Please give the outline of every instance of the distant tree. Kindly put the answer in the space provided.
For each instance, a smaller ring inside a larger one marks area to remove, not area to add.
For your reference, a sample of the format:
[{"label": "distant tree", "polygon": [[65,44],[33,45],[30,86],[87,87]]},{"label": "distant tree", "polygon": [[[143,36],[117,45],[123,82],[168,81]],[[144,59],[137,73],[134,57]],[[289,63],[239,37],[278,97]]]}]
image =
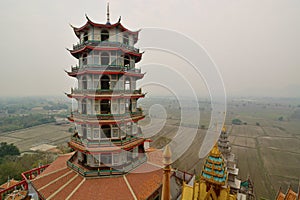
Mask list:
[{"label": "distant tree", "polygon": [[237,125],[241,125],[242,123],[242,121],[241,120],[236,118],[237,119],[233,119],[232,122],[232,124]]},{"label": "distant tree", "polygon": [[260,126],[260,123],[258,122],[255,123],[257,124],[255,125]]},{"label": "distant tree", "polygon": [[201,129],[205,129],[205,125],[201,125]]},{"label": "distant tree", "polygon": [[20,155],[20,151],[19,150],[16,146],[12,144],[8,144],[5,142],[1,142],[0,145],[0,158],[8,155]]},{"label": "distant tree", "polygon": [[283,121],[283,116],[281,116],[277,119],[280,121]]},{"label": "distant tree", "polygon": [[247,122],[242,123],[245,125],[247,125]]}]

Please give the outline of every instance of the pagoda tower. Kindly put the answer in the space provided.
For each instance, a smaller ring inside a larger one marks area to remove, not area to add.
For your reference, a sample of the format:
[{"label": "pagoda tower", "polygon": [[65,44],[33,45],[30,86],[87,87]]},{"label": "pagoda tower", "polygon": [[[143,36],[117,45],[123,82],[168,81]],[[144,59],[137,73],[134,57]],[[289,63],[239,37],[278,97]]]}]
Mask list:
[{"label": "pagoda tower", "polygon": [[231,151],[231,147],[230,143],[228,139],[228,133],[225,127],[223,127],[219,138],[218,141],[218,147],[224,157],[227,168],[228,174],[228,183],[230,187],[232,193],[237,193],[241,188],[241,180],[237,178],[239,172],[239,168],[237,168],[235,153],[234,155]]},{"label": "pagoda tower", "polygon": [[114,24],[110,24],[109,13],[109,7],[107,7],[107,20],[106,24],[100,24],[93,22],[86,16],[87,21],[86,24],[79,28],[71,26],[79,41],[70,51],[71,55],[78,59],[78,64],[72,68],[68,75],[75,78],[78,83],[78,88],[71,88],[71,92],[67,96],[76,100],[77,104],[77,109],[73,110],[69,118],[70,122],[75,122],[76,129],[68,145],[77,152],[68,165],[74,168],[79,168],[78,172],[87,173],[91,176],[95,175],[120,174],[126,173],[137,166],[146,161],[144,146],[145,139],[142,136],[142,132],[137,122],[145,117],[141,108],[136,107],[138,99],[145,96],[140,89],[136,89],[136,82],[144,76],[140,69],[136,68],[136,64],[141,60],[142,54],[134,46],[138,40],[139,31],[131,31],[125,28],[120,22],[121,17],[118,22]]}]

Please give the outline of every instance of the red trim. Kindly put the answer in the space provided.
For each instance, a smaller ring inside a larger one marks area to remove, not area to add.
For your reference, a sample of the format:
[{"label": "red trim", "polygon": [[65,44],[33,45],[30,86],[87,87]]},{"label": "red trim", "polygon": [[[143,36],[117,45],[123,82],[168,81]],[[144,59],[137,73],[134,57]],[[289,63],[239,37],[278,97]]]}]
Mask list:
[{"label": "red trim", "polygon": [[97,100],[104,99],[110,100],[111,99],[135,99],[144,98],[145,96],[145,94],[134,95],[133,97],[133,95],[129,96],[123,95],[122,94],[118,95],[112,97],[112,96],[108,94],[108,95],[97,96],[96,94],[94,95],[86,95],[76,94],[78,95],[74,94],[66,94],[69,98],[82,99],[93,99]]},{"label": "red trim", "polygon": [[109,74],[107,75],[116,74],[122,74],[127,76],[131,76],[141,78],[145,77],[144,76],[144,74],[133,73],[122,71],[111,71],[107,70],[101,71],[83,70],[85,71],[77,72],[67,72],[68,75],[72,77],[76,77],[77,75],[92,74]]},{"label": "red trim", "polygon": [[120,50],[125,53],[130,55],[135,56],[139,58],[140,59],[135,62],[141,61],[140,60],[142,55],[142,53],[135,53],[129,50],[123,49],[125,48],[115,47],[106,47],[100,48],[102,47],[96,47],[87,45],[82,48],[77,50],[69,50],[72,55],[76,58],[77,58],[75,54],[80,53],[88,49],[91,50],[107,51],[111,51],[116,50],[114,51]]},{"label": "red trim", "polygon": [[[82,26],[78,28],[74,27],[73,28],[74,31],[77,37],[79,37],[79,34],[77,34],[83,30],[86,30],[87,29],[89,25],[91,25],[95,27],[104,28],[108,28],[108,29],[116,27],[118,27],[123,31],[125,31],[133,35],[139,36],[138,35],[139,31],[131,31],[123,26],[120,22],[118,22],[114,24],[100,24],[93,22],[88,18],[87,17],[87,22]],[[137,39],[136,40],[137,42]]]},{"label": "red trim", "polygon": [[[68,119],[70,122],[74,122],[78,124],[82,124],[95,125],[102,125],[115,124],[119,124],[129,122],[136,122],[140,120],[145,118],[145,115],[141,115],[143,116],[136,117],[136,119],[128,118],[129,119],[113,120],[98,120],[97,122],[93,122],[86,120],[80,120],[80,122],[77,118],[77,120],[72,117],[68,117]],[[108,122],[105,122],[106,121]]]}]

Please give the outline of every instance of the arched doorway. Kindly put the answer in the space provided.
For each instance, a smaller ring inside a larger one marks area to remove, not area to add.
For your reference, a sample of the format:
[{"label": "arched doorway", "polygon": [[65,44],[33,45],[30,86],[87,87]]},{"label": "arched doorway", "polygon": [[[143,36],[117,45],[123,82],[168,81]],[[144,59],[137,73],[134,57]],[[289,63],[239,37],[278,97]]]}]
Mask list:
[{"label": "arched doorway", "polygon": [[110,80],[109,76],[105,75],[102,75],[101,80],[101,89],[104,90],[109,90],[110,88]]}]

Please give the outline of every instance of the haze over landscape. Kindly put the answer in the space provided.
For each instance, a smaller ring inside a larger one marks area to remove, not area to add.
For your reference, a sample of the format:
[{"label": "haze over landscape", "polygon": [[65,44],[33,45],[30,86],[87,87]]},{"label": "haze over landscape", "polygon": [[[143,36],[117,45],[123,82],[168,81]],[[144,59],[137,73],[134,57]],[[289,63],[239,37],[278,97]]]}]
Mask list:
[{"label": "haze over landscape", "polygon": [[[222,1],[147,1],[128,0],[119,2],[115,1],[110,2],[111,21],[116,22],[121,14],[124,25],[133,30],[142,29],[146,27],[156,27],[173,30],[188,36],[205,48],[218,67],[223,78],[226,90],[228,96],[262,96],[285,97],[300,97],[300,89],[299,71],[300,58],[298,54],[300,50],[300,2],[294,0],[282,1],[278,0],[270,1],[264,0],[232,1],[234,0]],[[77,39],[68,23],[78,27],[85,23],[85,13],[93,20],[97,22],[105,22],[105,11],[106,1],[41,1],[34,0],[22,1],[0,1],[0,22],[2,29],[0,33],[1,40],[1,73],[0,86],[1,96],[61,95],[70,90],[74,80],[67,78],[63,70],[70,70],[70,66],[76,64],[76,60],[65,49],[76,43]],[[139,65],[143,66],[151,61],[151,53],[147,52],[143,55],[143,60]],[[163,78],[158,70],[151,72],[151,77]],[[203,84],[202,80],[193,80],[192,85]],[[143,72],[151,71],[150,67],[144,67]],[[170,66],[176,65],[170,57]],[[174,81],[175,87],[182,84]],[[166,59],[160,56],[161,61]],[[157,96],[163,94],[157,92]]]}]

